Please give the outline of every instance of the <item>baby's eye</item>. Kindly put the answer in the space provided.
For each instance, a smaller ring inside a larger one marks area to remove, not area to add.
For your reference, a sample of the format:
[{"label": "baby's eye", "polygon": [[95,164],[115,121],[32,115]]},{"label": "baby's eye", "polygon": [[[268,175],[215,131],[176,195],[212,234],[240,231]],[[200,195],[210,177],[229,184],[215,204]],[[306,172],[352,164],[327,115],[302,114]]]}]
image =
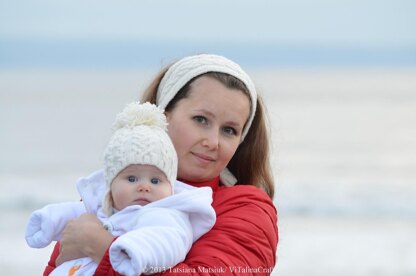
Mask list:
[{"label": "baby's eye", "polygon": [[154,184],[158,184],[162,181],[161,180],[155,177],[151,179],[151,183]]},{"label": "baby's eye", "polygon": [[137,181],[137,177],[133,176],[128,176],[128,181],[134,183],[132,182],[136,182]]},{"label": "baby's eye", "polygon": [[207,118],[206,118],[203,116],[197,115],[199,116],[194,116],[193,119],[194,120],[197,122],[201,124],[207,124],[208,122]]}]

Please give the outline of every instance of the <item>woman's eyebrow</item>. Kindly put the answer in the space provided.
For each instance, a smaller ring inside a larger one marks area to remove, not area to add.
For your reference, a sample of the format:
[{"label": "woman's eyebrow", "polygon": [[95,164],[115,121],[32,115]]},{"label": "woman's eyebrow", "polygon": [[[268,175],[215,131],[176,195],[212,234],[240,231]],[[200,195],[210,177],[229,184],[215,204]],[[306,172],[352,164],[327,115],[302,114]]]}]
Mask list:
[{"label": "woman's eyebrow", "polygon": [[197,112],[203,113],[203,114],[213,118],[216,118],[216,115],[212,112],[206,109],[195,109],[192,111]]},{"label": "woman's eyebrow", "polygon": [[227,125],[237,128],[243,128],[243,127],[239,122],[233,121],[227,121],[226,124]]}]

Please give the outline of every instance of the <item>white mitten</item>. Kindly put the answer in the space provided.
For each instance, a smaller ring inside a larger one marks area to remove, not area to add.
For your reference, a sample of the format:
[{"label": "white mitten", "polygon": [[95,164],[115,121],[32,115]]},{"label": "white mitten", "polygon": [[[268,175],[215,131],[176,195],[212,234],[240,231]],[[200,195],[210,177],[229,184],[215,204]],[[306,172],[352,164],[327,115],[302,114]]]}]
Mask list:
[{"label": "white mitten", "polygon": [[51,204],[33,212],[30,217],[26,229],[25,238],[28,245],[34,248],[42,248],[47,246],[53,241],[57,241],[61,239],[61,234],[67,223],[71,219],[77,218],[86,211],[83,202],[64,202],[66,203]]}]

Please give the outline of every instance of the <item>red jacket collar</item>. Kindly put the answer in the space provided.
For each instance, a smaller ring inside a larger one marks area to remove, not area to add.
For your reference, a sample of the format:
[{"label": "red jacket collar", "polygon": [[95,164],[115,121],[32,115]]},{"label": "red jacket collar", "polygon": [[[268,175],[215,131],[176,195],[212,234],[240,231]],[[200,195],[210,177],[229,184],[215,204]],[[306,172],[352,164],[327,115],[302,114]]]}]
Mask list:
[{"label": "red jacket collar", "polygon": [[211,187],[213,191],[216,191],[218,188],[220,184],[219,185],[220,179],[218,175],[216,178],[207,181],[199,182],[194,182],[181,179],[179,179],[179,180],[184,182],[192,186],[197,187],[207,187],[205,186]]}]

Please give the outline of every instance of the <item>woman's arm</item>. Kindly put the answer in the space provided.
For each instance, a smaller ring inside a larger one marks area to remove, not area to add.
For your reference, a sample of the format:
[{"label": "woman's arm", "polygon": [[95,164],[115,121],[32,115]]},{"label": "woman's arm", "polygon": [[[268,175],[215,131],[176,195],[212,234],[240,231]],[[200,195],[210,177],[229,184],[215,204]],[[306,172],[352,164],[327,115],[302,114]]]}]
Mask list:
[{"label": "woman's arm", "polygon": [[99,263],[110,245],[115,238],[107,231],[103,228],[101,222],[97,219],[95,215],[89,214],[82,214],[79,218],[69,221],[62,234],[62,239],[55,247],[50,260],[48,264],[52,269],[66,261],[78,258],[87,257],[91,257],[95,262]]},{"label": "woman's arm", "polygon": [[257,188],[253,186],[237,186],[230,188],[223,188],[215,193],[213,206],[217,213],[217,222],[212,230],[195,242],[187,256],[186,260],[175,267],[167,271],[162,275],[210,275],[214,274],[231,275],[270,275],[276,263],[276,253],[278,237],[276,209],[268,196]]},{"label": "woman's arm", "polygon": [[60,242],[60,254],[57,259],[56,263],[58,265],[66,261],[83,257],[91,257],[95,262],[99,263],[114,238],[110,233],[103,228],[101,223],[94,214],[84,214],[77,219],[69,221],[62,234],[62,238]]},{"label": "woman's arm", "polygon": [[[270,275],[276,261],[276,252],[278,239],[277,220],[276,210],[270,198],[256,187],[246,185],[220,188],[213,196],[213,206],[217,214],[217,221],[212,230],[195,242],[184,261],[175,266],[162,274],[199,275],[220,274],[225,275]],[[118,275],[111,266],[108,251],[109,244],[113,240],[105,239],[106,249],[102,251],[103,246],[99,245],[102,250],[97,250],[96,258],[104,254],[97,268],[95,275],[107,276]],[[92,239],[99,243],[97,230],[89,230]],[[95,242],[91,242],[87,247],[93,248]],[[76,227],[84,228],[80,225]]]},{"label": "woman's arm", "polygon": [[[233,275],[270,275],[276,261],[276,252],[278,239],[276,210],[270,198],[255,186],[240,186],[220,188],[213,196],[213,206],[217,214],[217,222],[211,230],[194,243],[185,260],[174,267],[165,271],[162,275],[208,275],[212,274]],[[111,266],[107,250],[94,275],[118,275]]]},{"label": "woman's arm", "polygon": [[107,231],[103,228],[101,223],[94,214],[82,214],[79,218],[69,221],[62,234],[62,238],[60,242],[56,244],[53,252],[46,268],[45,267],[44,275],[48,275],[59,265],[66,261],[84,257],[91,257],[95,262],[99,263],[107,251],[110,245],[115,238]]}]

